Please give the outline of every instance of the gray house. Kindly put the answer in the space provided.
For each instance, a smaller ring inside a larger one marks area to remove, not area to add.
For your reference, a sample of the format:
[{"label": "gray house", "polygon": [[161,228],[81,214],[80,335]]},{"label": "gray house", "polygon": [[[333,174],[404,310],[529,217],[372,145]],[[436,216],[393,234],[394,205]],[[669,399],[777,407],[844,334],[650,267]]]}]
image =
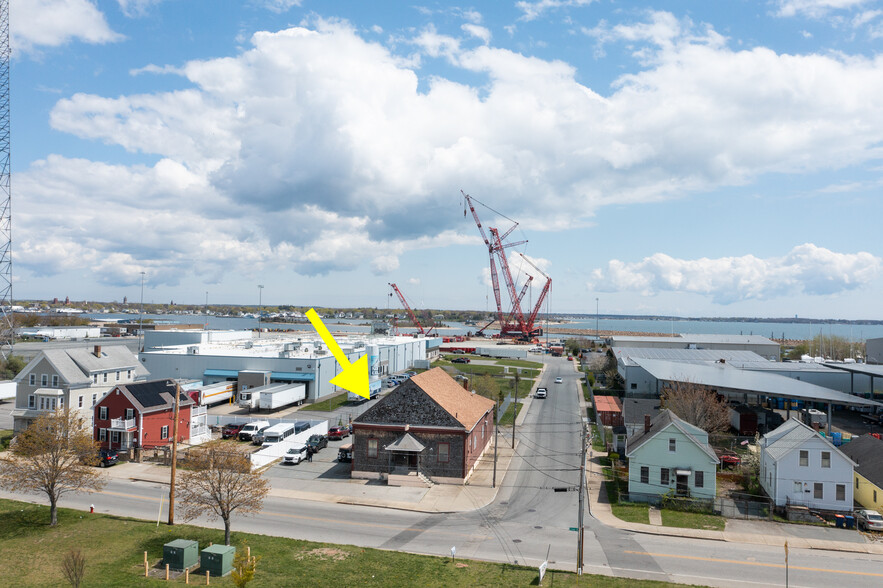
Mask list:
[{"label": "gray house", "polygon": [[134,354],[125,345],[102,346],[63,349],[51,349],[40,352],[15,378],[17,385],[15,408],[13,412],[13,428],[16,433],[22,431],[43,412],[66,408],[76,411],[91,426],[93,404],[115,385],[146,380],[149,374]]}]

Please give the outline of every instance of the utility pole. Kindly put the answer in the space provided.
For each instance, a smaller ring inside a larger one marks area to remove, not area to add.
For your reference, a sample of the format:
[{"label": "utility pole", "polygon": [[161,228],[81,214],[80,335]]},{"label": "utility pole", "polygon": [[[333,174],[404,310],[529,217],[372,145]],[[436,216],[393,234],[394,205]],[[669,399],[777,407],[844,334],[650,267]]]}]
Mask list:
[{"label": "utility pole", "polygon": [[176,382],[175,387],[175,394],[174,415],[171,460],[171,466],[169,496],[168,525],[175,525],[174,516],[176,478],[176,467],[178,434],[178,427],[180,396],[181,391],[179,386]]},{"label": "utility pole", "polygon": [[141,291],[139,307],[139,353],[144,350],[142,348],[143,336],[143,296],[144,286],[145,272],[141,270]]},{"label": "utility pole", "polygon": [[582,446],[581,451],[581,458],[579,488],[578,536],[577,553],[577,574],[582,576],[583,564],[584,522],[585,473],[586,449],[587,448],[586,437],[586,424],[583,420],[582,430],[580,440]]},{"label": "utility pole", "polygon": [[515,439],[516,421],[518,413],[518,394],[519,374],[519,370],[520,369],[516,368],[515,375],[514,400],[513,416],[512,431],[512,447],[514,451]]},{"label": "utility pole", "polygon": [[495,488],[497,468],[497,433],[498,435],[497,425],[499,418],[499,403],[495,409],[494,430],[494,456],[493,469],[492,488]]}]

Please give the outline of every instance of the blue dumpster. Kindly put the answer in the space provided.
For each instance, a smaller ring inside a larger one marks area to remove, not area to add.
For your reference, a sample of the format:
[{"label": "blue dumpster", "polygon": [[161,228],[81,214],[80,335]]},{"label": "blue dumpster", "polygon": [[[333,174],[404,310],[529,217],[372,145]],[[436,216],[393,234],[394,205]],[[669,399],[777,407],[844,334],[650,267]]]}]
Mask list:
[{"label": "blue dumpster", "polygon": [[845,519],[844,515],[838,515],[840,514],[836,515],[835,516],[835,524],[836,528],[844,528],[845,526]]},{"label": "blue dumpster", "polygon": [[855,527],[855,518],[856,517],[847,515],[847,516],[843,517],[845,518],[845,528],[848,529],[854,529]]},{"label": "blue dumpster", "polygon": [[836,446],[840,446],[842,443],[842,434],[839,432],[832,432],[831,436],[832,438],[832,443]]}]

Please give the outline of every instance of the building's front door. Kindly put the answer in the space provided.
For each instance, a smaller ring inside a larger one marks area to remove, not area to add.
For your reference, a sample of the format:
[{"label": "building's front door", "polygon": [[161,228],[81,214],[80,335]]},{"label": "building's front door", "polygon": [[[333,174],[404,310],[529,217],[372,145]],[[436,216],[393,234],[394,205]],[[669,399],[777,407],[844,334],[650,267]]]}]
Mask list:
[{"label": "building's front door", "polygon": [[681,496],[685,496],[689,494],[689,487],[688,483],[689,477],[688,475],[678,474],[676,477],[676,489],[677,495]]}]

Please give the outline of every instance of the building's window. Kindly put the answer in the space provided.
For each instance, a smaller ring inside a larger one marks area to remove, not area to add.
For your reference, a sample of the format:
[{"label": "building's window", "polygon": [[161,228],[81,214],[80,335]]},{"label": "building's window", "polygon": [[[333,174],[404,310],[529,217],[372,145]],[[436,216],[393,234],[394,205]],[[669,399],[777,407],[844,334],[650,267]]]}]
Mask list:
[{"label": "building's window", "polygon": [[168,439],[169,435],[169,427],[167,426],[163,426],[161,430],[161,439]]},{"label": "building's window", "polygon": [[836,492],[835,497],[837,501],[845,501],[846,497],[845,484],[836,484]]},{"label": "building's window", "polygon": [[99,430],[99,441],[106,441],[106,436],[107,430],[103,428],[102,428],[100,429]]},{"label": "building's window", "polygon": [[84,400],[83,396],[81,394],[78,398],[78,408],[83,408]]},{"label": "building's window", "polygon": [[128,407],[125,411],[125,418],[126,420],[130,420],[134,418],[134,409]]},{"label": "building's window", "polygon": [[800,450],[799,455],[799,466],[804,467],[808,467],[809,463],[809,454],[808,450]]},{"label": "building's window", "polygon": [[64,398],[62,397],[61,396],[58,400],[58,407],[60,408],[64,408]]},{"label": "building's window", "polygon": [[40,399],[40,410],[44,410],[45,408],[45,398],[41,396]]},{"label": "building's window", "polygon": [[669,451],[672,452],[676,452],[676,439],[670,437],[669,442]]},{"label": "building's window", "polygon": [[823,499],[823,483],[819,483],[818,482],[814,483],[814,499],[819,499],[819,500]]},{"label": "building's window", "polygon": [[120,432],[118,431],[112,431],[112,435],[111,442],[113,443],[117,443],[117,445],[120,441]]},{"label": "building's window", "polygon": [[93,407],[96,403],[97,401],[97,393],[94,393],[92,396],[92,403]]},{"label": "building's window", "polygon": [[116,381],[119,381],[121,376],[121,372],[120,371],[116,371]]},{"label": "building's window", "polygon": [[36,374],[32,373],[29,376],[29,385],[33,386],[36,385]]},{"label": "building's window", "polygon": [[827,451],[821,451],[821,468],[831,468],[831,453]]},{"label": "building's window", "polygon": [[644,484],[648,484],[649,482],[649,467],[645,466],[642,466],[640,470],[640,482]]},{"label": "building's window", "polygon": [[103,382],[107,382],[108,380],[108,374],[106,371],[103,375]]},{"label": "building's window", "polygon": [[858,489],[859,487],[859,480],[856,476],[855,481],[855,488]]},{"label": "building's window", "polygon": [[637,384],[635,383],[630,383],[630,389],[635,390],[637,389]]},{"label": "building's window", "polygon": [[131,379],[132,377],[132,370],[128,370],[127,373],[127,379]]},{"label": "building's window", "polygon": [[98,382],[98,374],[96,373],[97,374],[93,374],[92,379],[93,377],[93,383],[97,384]]},{"label": "building's window", "polygon": [[438,443],[438,462],[445,463],[449,461],[449,443]]},{"label": "building's window", "polygon": [[873,502],[876,503],[877,503],[877,489],[873,490]]},{"label": "building's window", "polygon": [[51,382],[52,380],[52,384],[51,384],[53,388],[57,388],[58,387],[59,377],[58,375],[52,375]]},{"label": "building's window", "polygon": [[46,374],[41,374],[41,386],[47,386],[49,381],[48,379],[48,375]]},{"label": "building's window", "polygon": [[376,458],[378,454],[378,439],[368,439],[367,454],[368,458]]},{"label": "building's window", "polygon": [[29,395],[28,398],[28,408],[33,410],[36,406],[36,400],[34,395]]},{"label": "building's window", "polygon": [[668,486],[669,484],[670,470],[667,468],[661,468],[660,473],[660,483],[664,486]]},{"label": "building's window", "polygon": [[102,406],[100,407],[99,408],[99,420],[107,420],[108,416],[108,409],[106,406]]},{"label": "building's window", "polygon": [[794,483],[794,490],[792,490],[796,493],[802,493],[803,489],[803,485],[802,482],[796,481]]},{"label": "building's window", "polygon": [[702,471],[696,471],[695,474],[695,482],[694,486],[697,488],[703,488],[704,486],[704,472]]}]

